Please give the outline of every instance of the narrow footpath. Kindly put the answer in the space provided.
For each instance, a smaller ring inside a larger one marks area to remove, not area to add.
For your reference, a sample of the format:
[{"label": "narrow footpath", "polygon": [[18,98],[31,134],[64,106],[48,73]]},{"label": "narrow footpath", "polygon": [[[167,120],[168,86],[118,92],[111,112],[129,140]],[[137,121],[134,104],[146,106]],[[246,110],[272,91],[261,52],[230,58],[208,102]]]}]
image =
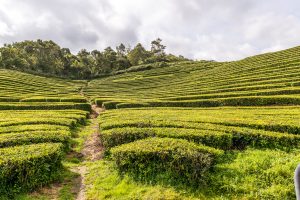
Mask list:
[{"label": "narrow footpath", "polygon": [[90,115],[90,117],[92,125],[93,132],[84,143],[84,146],[81,152],[83,161],[81,165],[73,168],[72,167],[71,171],[79,174],[80,175],[78,183],[79,185],[77,186],[79,189],[76,199],[77,200],[84,200],[86,199],[85,194],[86,191],[85,176],[87,172],[87,168],[83,163],[87,161],[92,162],[102,159],[103,155],[103,147],[100,140],[99,133],[100,135],[99,128],[99,123],[97,119],[99,115],[103,110],[103,109],[96,106],[97,105],[92,105],[92,112]]}]

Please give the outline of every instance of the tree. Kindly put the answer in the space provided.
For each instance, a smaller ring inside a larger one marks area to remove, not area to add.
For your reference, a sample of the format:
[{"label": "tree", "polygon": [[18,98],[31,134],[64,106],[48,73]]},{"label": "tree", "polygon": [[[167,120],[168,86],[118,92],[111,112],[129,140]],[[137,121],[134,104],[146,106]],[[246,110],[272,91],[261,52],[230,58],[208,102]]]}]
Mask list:
[{"label": "tree", "polygon": [[165,49],[167,47],[161,44],[162,40],[159,38],[157,38],[157,39],[151,42],[151,53],[152,53],[157,56],[162,55],[166,54],[165,53],[164,51]]},{"label": "tree", "polygon": [[126,54],[126,48],[124,44],[122,42],[120,45],[116,47],[118,57],[119,56],[125,56]]},{"label": "tree", "polygon": [[165,62],[174,62],[184,60],[184,58],[175,56],[171,54],[166,55],[164,51],[166,47],[160,43],[163,41],[159,38],[151,42],[151,51],[147,51],[139,42],[132,50],[130,46],[126,46],[122,43],[116,47],[116,51],[110,47],[108,47],[103,51],[94,50],[90,52],[83,48],[76,56],[67,48],[62,48],[57,44],[51,40],[45,41],[39,39],[35,41],[27,40],[10,44],[4,44],[4,46],[0,48],[0,67],[5,68],[14,69],[31,73],[35,73],[43,75],[48,75],[73,78],[79,79],[92,78],[96,76],[107,74],[120,70],[124,70],[133,65],[137,65],[146,63]]},{"label": "tree", "polygon": [[128,54],[128,59],[131,64],[132,65],[136,65],[144,63],[145,60],[149,54],[142,45],[143,44],[138,43]]}]

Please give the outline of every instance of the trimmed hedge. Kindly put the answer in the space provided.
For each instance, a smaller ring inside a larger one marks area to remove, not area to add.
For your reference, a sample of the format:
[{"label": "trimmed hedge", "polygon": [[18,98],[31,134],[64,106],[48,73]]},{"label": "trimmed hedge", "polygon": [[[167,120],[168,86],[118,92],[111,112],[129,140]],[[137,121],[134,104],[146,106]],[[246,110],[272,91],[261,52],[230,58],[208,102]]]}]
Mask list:
[{"label": "trimmed hedge", "polygon": [[144,107],[148,107],[151,105],[147,103],[120,103],[116,105],[117,110],[118,109],[123,108],[133,108]]},{"label": "trimmed hedge", "polygon": [[112,155],[120,172],[127,172],[137,178],[145,180],[154,180],[162,174],[168,179],[170,178],[175,182],[181,182],[196,185],[200,183],[204,175],[215,163],[216,159],[223,154],[223,151],[186,141],[181,139],[161,138],[150,138],[122,145],[111,149]]},{"label": "trimmed hedge", "polygon": [[26,132],[47,131],[68,131],[69,129],[69,127],[57,125],[40,124],[38,125],[34,124],[32,125],[16,125],[5,127],[0,127],[0,134],[2,134],[14,132],[14,133],[19,132]]},{"label": "trimmed hedge", "polygon": [[118,128],[106,130],[102,131],[100,135],[101,140],[106,149],[126,143],[132,142],[136,140],[143,139],[149,137],[159,137],[166,138],[164,137],[172,138],[185,139],[196,143],[200,143],[209,146],[224,149],[230,149],[232,146],[232,135],[224,132],[209,130],[186,129],[182,128],[145,128],[127,127],[125,128]]},{"label": "trimmed hedge", "polygon": [[58,119],[51,118],[47,119],[43,118],[35,119],[22,119],[22,118],[19,120],[4,122],[0,122],[0,127],[5,127],[19,125],[24,125],[43,124],[56,125],[67,126],[71,128],[75,128],[78,122],[78,119],[70,119],[56,118]]},{"label": "trimmed hedge", "polygon": [[68,102],[81,103],[85,103],[87,102],[86,99],[82,98],[63,98],[47,97],[34,97],[30,98],[26,98],[19,101],[24,102]]},{"label": "trimmed hedge", "polygon": [[233,135],[233,145],[237,148],[243,149],[246,146],[252,146],[254,147],[276,149],[276,148],[280,149],[284,148],[285,149],[289,149],[297,147],[300,147],[300,135],[296,135],[292,134],[284,133],[273,132],[260,130],[251,129],[235,127],[236,128],[232,128],[229,132]]},{"label": "trimmed hedge", "polygon": [[0,97],[0,102],[18,102],[21,100],[19,98],[7,97]]},{"label": "trimmed hedge", "polygon": [[102,103],[102,107],[104,107],[106,109],[116,109],[117,108],[117,104],[121,103],[120,102],[110,101],[106,101],[108,102],[104,102]]},{"label": "trimmed hedge", "polygon": [[[272,96],[270,97],[266,96],[266,97],[261,96],[255,97],[237,97],[220,99],[204,100],[196,100],[174,101],[166,101],[148,102],[148,105],[152,107],[207,107],[228,106],[260,106],[281,105],[300,105],[300,98],[296,97],[289,97],[285,96],[281,97]],[[144,106],[139,106],[142,107]]]},{"label": "trimmed hedge", "polygon": [[71,104],[63,103],[51,103],[53,104],[47,103],[48,104],[44,103],[43,104],[39,103],[34,104],[34,103],[29,104],[23,103],[18,103],[14,104],[10,103],[11,104],[7,103],[8,104],[0,104],[0,110],[57,110],[72,109],[76,109],[88,111],[91,111],[91,105],[88,103],[69,103]]},{"label": "trimmed hedge", "polygon": [[59,172],[62,168],[61,162],[63,153],[62,148],[62,144],[56,143],[43,143],[41,144],[27,145],[8,148],[4,148],[0,149],[0,194],[5,194],[12,195],[19,192],[30,191],[36,188],[46,184],[54,180],[59,176]]},{"label": "trimmed hedge", "polygon": [[16,133],[0,134],[0,148],[12,146],[29,144],[40,143],[45,143],[49,142],[58,143],[63,143],[66,150],[67,149],[68,149],[70,144],[71,134],[69,131],[41,131],[37,132],[28,132]]}]

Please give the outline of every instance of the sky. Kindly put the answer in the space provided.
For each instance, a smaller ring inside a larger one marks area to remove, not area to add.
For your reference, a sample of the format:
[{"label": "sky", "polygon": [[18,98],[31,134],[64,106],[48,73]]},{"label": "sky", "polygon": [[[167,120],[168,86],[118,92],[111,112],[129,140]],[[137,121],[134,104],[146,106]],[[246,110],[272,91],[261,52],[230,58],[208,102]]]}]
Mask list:
[{"label": "sky", "polygon": [[61,46],[70,48],[73,53],[77,53],[81,49],[91,50],[95,49],[102,50],[108,46],[115,47],[121,42],[132,47],[139,42],[149,49],[151,41],[159,37],[167,47],[166,52],[181,55],[191,59],[202,60],[202,59],[224,61],[237,60],[249,56],[261,53],[280,50],[300,45],[300,0],[161,0],[157,1],[153,0],[0,0],[0,45],[26,40],[52,40]]}]

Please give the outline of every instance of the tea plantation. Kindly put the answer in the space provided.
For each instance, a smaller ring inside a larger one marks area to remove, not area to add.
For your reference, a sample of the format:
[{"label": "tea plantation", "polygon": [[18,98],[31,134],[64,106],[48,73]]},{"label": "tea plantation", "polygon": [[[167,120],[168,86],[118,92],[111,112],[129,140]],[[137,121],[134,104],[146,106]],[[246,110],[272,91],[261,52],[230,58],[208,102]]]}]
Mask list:
[{"label": "tea plantation", "polygon": [[0,70],[0,139],[0,194],[12,194],[24,191],[29,191],[46,184],[57,179],[62,168],[61,162],[65,153],[71,146],[72,130],[79,124],[84,124],[87,116],[90,110],[90,106],[86,101],[78,92],[83,84],[70,81],[40,77],[19,72],[6,70]]},{"label": "tea plantation", "polygon": [[32,191],[58,179],[62,170],[66,155],[74,146],[73,140],[79,126],[86,125],[86,120],[91,112],[91,105],[106,108],[95,120],[96,128],[100,128],[99,140],[103,148],[104,156],[102,160],[76,163],[78,167],[84,166],[87,171],[84,178],[86,199],[295,199],[293,173],[300,160],[300,46],[287,50],[259,55],[232,62],[198,61],[187,61],[174,63],[142,71],[132,72],[85,81],[79,81],[37,76],[11,70],[0,69],[0,194],[11,194]]},{"label": "tea plantation", "polygon": [[100,105],[103,103],[108,108],[119,108],[149,106],[190,107],[235,106],[250,106],[281,105],[300,105],[300,73],[299,68],[300,46],[287,50],[274,53],[270,53],[251,57],[239,61],[222,63],[205,61],[199,62],[186,62],[175,64],[169,67],[140,72],[123,74],[118,76],[113,76],[91,81],[85,91],[88,96],[93,99]]},{"label": "tea plantation", "polygon": [[[144,183],[171,186],[178,189],[174,198],[185,199],[295,199],[293,180],[293,173],[300,160],[299,154],[300,112],[300,46],[287,50],[250,57],[239,61],[229,62],[219,62],[207,61],[174,63],[170,66],[145,71],[126,73],[115,76],[92,80],[84,89],[84,93],[98,105],[104,107],[109,110],[101,114],[99,120],[101,132],[100,137],[108,157],[112,158],[119,172]],[[98,188],[103,194],[111,194],[102,188]],[[129,198],[135,198],[135,195],[124,193]],[[94,191],[90,197],[97,198]],[[141,199],[150,198],[142,195]]]}]

